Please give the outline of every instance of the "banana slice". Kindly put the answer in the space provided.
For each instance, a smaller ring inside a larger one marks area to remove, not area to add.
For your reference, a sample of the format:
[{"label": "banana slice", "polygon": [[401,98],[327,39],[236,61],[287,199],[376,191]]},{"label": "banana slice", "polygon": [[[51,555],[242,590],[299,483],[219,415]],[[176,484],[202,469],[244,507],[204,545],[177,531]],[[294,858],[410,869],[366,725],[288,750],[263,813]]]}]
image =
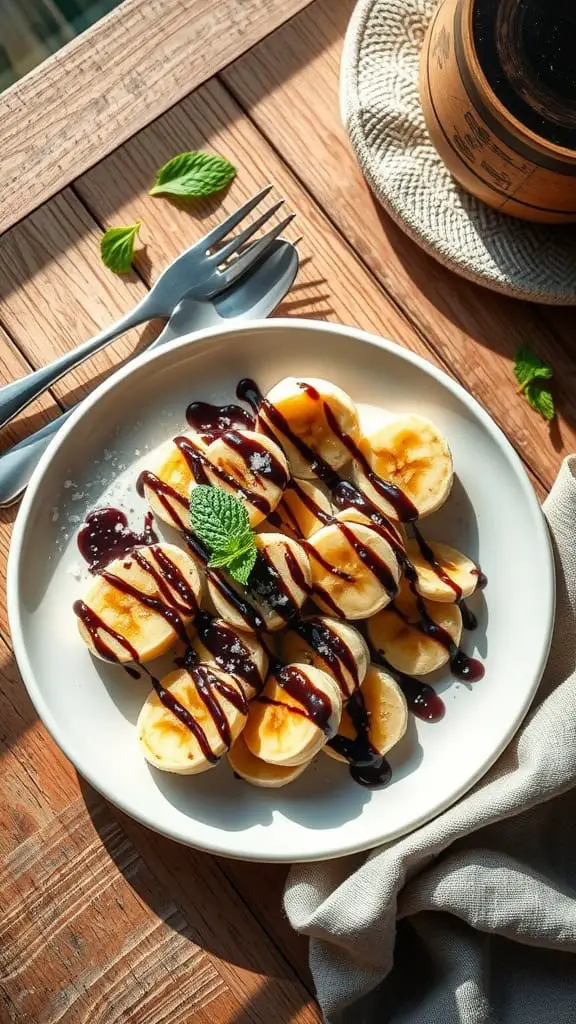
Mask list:
[{"label": "banana slice", "polygon": [[140,713],[137,723],[137,735],[144,756],[149,763],[163,771],[186,775],[203,772],[213,767],[230,748],[246,724],[248,707],[240,682],[236,678],[212,665],[201,664],[190,670],[179,669],[168,674],[159,684],[171,706],[166,705],[155,690],[150,693]]},{"label": "banana slice", "polygon": [[479,570],[473,561],[451,546],[434,541],[426,543],[434,556],[435,564],[433,565],[424,557],[418,544],[414,539],[407,543],[406,553],[417,571],[418,577],[415,589],[427,600],[438,602],[451,602],[471,596],[478,584]]},{"label": "banana slice", "polygon": [[346,701],[363,680],[369,664],[369,652],[366,642],[360,633],[351,625],[340,620],[323,616],[311,616],[298,621],[294,628],[290,629],[280,636],[280,658],[285,663],[304,663],[312,665],[326,672],[334,678],[340,689],[343,700]]},{"label": "banana slice", "polygon": [[[353,401],[342,389],[328,381],[317,378],[296,378],[288,377],[279,382],[267,395],[259,414],[257,424],[259,430],[276,438],[287,455],[293,475],[300,478],[312,478],[316,475],[311,465],[311,460],[305,449],[309,449],[334,469],[339,469],[350,460],[350,452],[341,439],[344,435],[357,442],[360,437],[358,412]],[[300,441],[299,445],[290,439],[291,435]]]},{"label": "banana slice", "polygon": [[233,675],[241,681],[247,700],[251,699],[263,689],[268,669],[268,657],[263,645],[256,639],[254,635],[231,626],[222,619],[215,619],[210,615],[203,612],[195,619],[191,646],[198,656],[200,661],[209,664],[214,664],[227,673]]},{"label": "banana slice", "polygon": [[380,524],[374,520],[367,514],[353,507],[349,507],[340,511],[336,514],[335,519],[340,522],[351,522],[360,523],[372,528],[380,526],[381,531],[385,533],[389,533],[391,537],[400,548],[405,550],[407,542],[407,535],[406,530],[403,524],[382,515],[382,523]]},{"label": "banana slice", "polygon": [[[409,499],[416,508],[420,516],[428,515],[440,507],[449,495],[453,479],[452,457],[446,440],[432,422],[418,415],[404,415],[393,420],[363,438],[359,446],[374,473],[383,480],[397,486]],[[395,518],[395,510],[373,485],[360,462],[355,462],[353,474],[355,482],[368,498],[388,516]]]},{"label": "banana slice", "polygon": [[292,782],[302,774],[308,766],[309,761],[296,766],[286,766],[268,763],[253,755],[246,744],[243,733],[236,740],[228,754],[228,761],[233,771],[241,778],[255,786],[266,788],[280,788]]},{"label": "banana slice", "polygon": [[[410,675],[423,675],[434,671],[447,663],[450,656],[449,649],[428,635],[419,627],[422,617],[415,597],[408,582],[404,580],[395,601],[368,621],[367,626],[369,640],[373,647],[383,655],[393,668]],[[462,615],[457,604],[422,602],[429,619],[446,632],[456,646],[460,643],[462,631]]]},{"label": "banana slice", "polygon": [[[337,735],[333,740],[334,746],[329,744],[324,747],[325,753],[339,761],[369,765],[372,759],[385,756],[402,738],[407,730],[408,710],[404,696],[395,680],[382,668],[371,663],[360,689],[343,712]],[[351,715],[356,719],[356,726]]]},{"label": "banana slice", "polygon": [[[303,547],[295,541],[278,533],[263,533],[256,536],[258,556],[246,588],[241,588],[222,572],[217,576],[210,569],[207,576],[209,594],[219,616],[233,627],[257,633],[260,627],[273,632],[284,627],[298,612],[309,595],[312,579],[308,557]],[[253,618],[242,611],[241,604],[246,604],[261,617],[261,625],[256,624]],[[219,581],[223,577],[225,581],[224,588]]]},{"label": "banana slice", "polygon": [[[195,483],[192,471],[188,462],[177,445],[170,439],[153,451],[146,463],[140,478],[142,492],[146,498],[154,515],[173,526],[188,527],[188,504],[191,490]],[[208,447],[200,435],[188,433],[181,436],[189,437],[194,443],[194,447],[203,451]],[[166,486],[161,488],[152,485],[150,474]]]},{"label": "banana slice", "polygon": [[243,735],[249,750],[255,756],[273,765],[296,766],[308,763],[322,748],[330,736],[335,734],[342,712],[342,700],[338,686],[329,674],[303,663],[283,667],[276,675],[270,676],[261,695],[251,702],[248,718]]},{"label": "banana slice", "polygon": [[223,488],[245,501],[252,527],[259,525],[279,504],[290,476],[288,465],[284,453],[273,440],[262,434],[246,430],[230,430],[216,438],[208,447],[203,468],[207,483]]},{"label": "banana slice", "polygon": [[323,526],[332,516],[331,503],[324,489],[317,483],[311,480],[297,480],[293,477],[285,490],[281,501],[267,522],[260,528],[268,532],[280,530],[296,540],[306,539]]},{"label": "banana slice", "polygon": [[179,637],[186,641],[185,625],[192,620],[198,609],[202,593],[202,581],[198,567],[191,556],[173,544],[164,543],[135,549],[127,555],[112,562],[96,576],[83,600],[75,604],[80,635],[94,655],[121,662],[148,661],[166,652]]},{"label": "banana slice", "polygon": [[322,609],[339,617],[352,620],[369,617],[388,604],[395,593],[400,575],[398,561],[389,543],[377,532],[369,526],[352,522],[340,522],[321,528],[307,543],[312,579],[314,600]]}]

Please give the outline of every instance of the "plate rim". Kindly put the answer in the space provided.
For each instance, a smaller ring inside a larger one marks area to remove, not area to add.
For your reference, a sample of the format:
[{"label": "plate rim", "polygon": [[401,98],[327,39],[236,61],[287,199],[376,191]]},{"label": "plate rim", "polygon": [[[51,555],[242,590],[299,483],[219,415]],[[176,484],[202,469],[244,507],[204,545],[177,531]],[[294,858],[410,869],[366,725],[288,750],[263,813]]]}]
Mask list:
[{"label": "plate rim", "polygon": [[[509,745],[529,710],[543,675],[551,646],[555,611],[555,570],[552,546],[545,517],[522,461],[503,431],[476,399],[444,371],[418,354],[389,339],[361,329],[343,324],[297,318],[277,317],[216,326],[183,335],[150,352],[145,352],[129,361],[102,382],[85,398],[52,440],[35,469],[17,514],[11,538],[7,566],[7,611],[13,650],[24,685],[38,715],[54,741],[76,770],[98,793],[124,813],[154,831],[187,846],[218,856],[255,862],[280,863],[303,863],[337,858],[369,850],[414,832],[453,805],[481,779]],[[372,840],[334,844],[322,852],[287,852],[283,850],[260,857],[252,850],[230,850],[226,844],[227,833],[218,830],[223,839],[195,842],[182,832],[161,827],[143,813],[137,813],[80,766],[72,755],[48,704],[44,698],[27,655],[20,613],[18,575],[27,521],[36,497],[54,456],[78,424],[107,393],[140,368],[180,349],[191,347],[200,342],[232,334],[260,333],[284,329],[352,336],[361,343],[382,349],[415,366],[433,378],[471,409],[498,447],[503,450],[511,469],[515,474],[533,518],[533,524],[546,555],[547,578],[538,582],[546,604],[539,657],[523,702],[500,743],[472,774],[445,799],[438,802],[410,826]]]}]

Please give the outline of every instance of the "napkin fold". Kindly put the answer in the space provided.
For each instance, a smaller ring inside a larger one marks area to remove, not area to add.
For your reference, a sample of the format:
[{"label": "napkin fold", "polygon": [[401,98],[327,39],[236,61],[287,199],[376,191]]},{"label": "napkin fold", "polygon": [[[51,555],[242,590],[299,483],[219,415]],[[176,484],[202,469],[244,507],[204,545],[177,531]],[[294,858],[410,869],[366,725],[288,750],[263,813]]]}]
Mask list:
[{"label": "napkin fold", "polygon": [[576,454],[566,459],[544,508],[553,541],[557,578],[557,605],[555,627],[549,661],[534,703],[512,743],[480,782],[454,806],[413,833],[368,853],[341,860],[293,866],[285,893],[285,909],[294,928],[310,937],[310,963],[320,1003],[329,1024],[575,1024],[576,1016],[576,918]]}]

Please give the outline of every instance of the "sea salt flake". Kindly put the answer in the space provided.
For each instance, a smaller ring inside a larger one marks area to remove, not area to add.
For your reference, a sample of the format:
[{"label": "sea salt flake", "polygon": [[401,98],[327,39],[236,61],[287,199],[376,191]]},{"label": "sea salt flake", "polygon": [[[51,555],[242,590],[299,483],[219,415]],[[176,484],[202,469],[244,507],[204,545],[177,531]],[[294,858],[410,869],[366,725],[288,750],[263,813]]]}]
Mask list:
[{"label": "sea salt flake", "polygon": [[330,657],[333,652],[329,645],[325,643],[320,641],[315,643],[315,649],[321,656],[326,657]]},{"label": "sea salt flake", "polygon": [[70,479],[68,479],[64,481],[64,488],[67,489],[78,486]]},{"label": "sea salt flake", "polygon": [[250,454],[248,461],[250,469],[255,473],[265,474],[270,473],[272,466],[271,457],[269,453],[254,452]]},{"label": "sea salt flake", "polygon": [[57,522],[59,518],[59,511],[57,507],[56,506],[52,508],[51,522]]},{"label": "sea salt flake", "polygon": [[73,495],[72,493],[71,499],[73,502],[81,500],[84,496],[84,492],[78,491],[76,491]]}]

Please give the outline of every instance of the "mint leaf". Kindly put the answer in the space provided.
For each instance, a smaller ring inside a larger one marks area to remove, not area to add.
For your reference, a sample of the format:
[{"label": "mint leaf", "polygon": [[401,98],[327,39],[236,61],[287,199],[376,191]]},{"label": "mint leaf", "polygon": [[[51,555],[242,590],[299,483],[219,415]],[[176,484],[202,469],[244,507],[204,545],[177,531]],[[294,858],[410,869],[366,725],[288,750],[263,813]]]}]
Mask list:
[{"label": "mint leaf", "polygon": [[546,366],[541,359],[526,346],[521,346],[517,354],[514,368],[514,372],[519,385],[518,392],[524,394],[531,407],[541,414],[548,421],[553,420],[555,413],[554,400],[549,386],[544,382],[550,380],[553,375],[552,369]]},{"label": "mint leaf", "polygon": [[545,366],[542,366],[534,369],[531,379],[535,380],[538,379],[551,379],[553,375],[553,371],[549,368]]},{"label": "mint leaf", "polygon": [[215,568],[225,568],[236,581],[245,586],[256,559],[257,552],[254,533],[250,527],[248,513],[244,503],[230,493],[220,488],[202,485],[198,485],[192,489],[190,500],[190,518],[192,530],[209,548],[211,552],[209,566]]},{"label": "mint leaf", "polygon": [[537,380],[533,380],[526,385],[524,392],[526,398],[530,405],[548,421],[551,421],[555,415],[555,406],[552,394],[548,387]]},{"label": "mint leaf", "polygon": [[252,533],[243,536],[228,543],[227,547],[214,549],[209,564],[213,568],[226,566],[238,557],[251,550],[254,546],[254,539]]},{"label": "mint leaf", "polygon": [[157,173],[154,186],[150,190],[150,195],[164,194],[185,197],[207,197],[220,191],[230,184],[236,174],[236,167],[223,157],[201,151],[190,151],[179,154],[166,163]]},{"label": "mint leaf", "polygon": [[132,225],[117,227],[109,229],[105,232],[101,240],[100,247],[102,261],[106,267],[116,273],[126,273],[131,268],[135,240],[143,223],[139,221]]},{"label": "mint leaf", "polygon": [[522,392],[529,382],[535,379],[548,379],[552,378],[553,374],[552,370],[544,364],[542,360],[526,346],[521,346],[517,353],[514,369],[514,373]]},{"label": "mint leaf", "polygon": [[190,499],[190,510],[192,529],[211,550],[221,549],[228,550],[229,543],[250,532],[249,517],[245,505],[232,494],[220,488],[204,485],[198,485],[192,489]]},{"label": "mint leaf", "polygon": [[251,573],[256,561],[257,553],[255,542],[251,549],[242,553],[229,563],[228,570],[233,579],[243,586],[247,585]]}]

